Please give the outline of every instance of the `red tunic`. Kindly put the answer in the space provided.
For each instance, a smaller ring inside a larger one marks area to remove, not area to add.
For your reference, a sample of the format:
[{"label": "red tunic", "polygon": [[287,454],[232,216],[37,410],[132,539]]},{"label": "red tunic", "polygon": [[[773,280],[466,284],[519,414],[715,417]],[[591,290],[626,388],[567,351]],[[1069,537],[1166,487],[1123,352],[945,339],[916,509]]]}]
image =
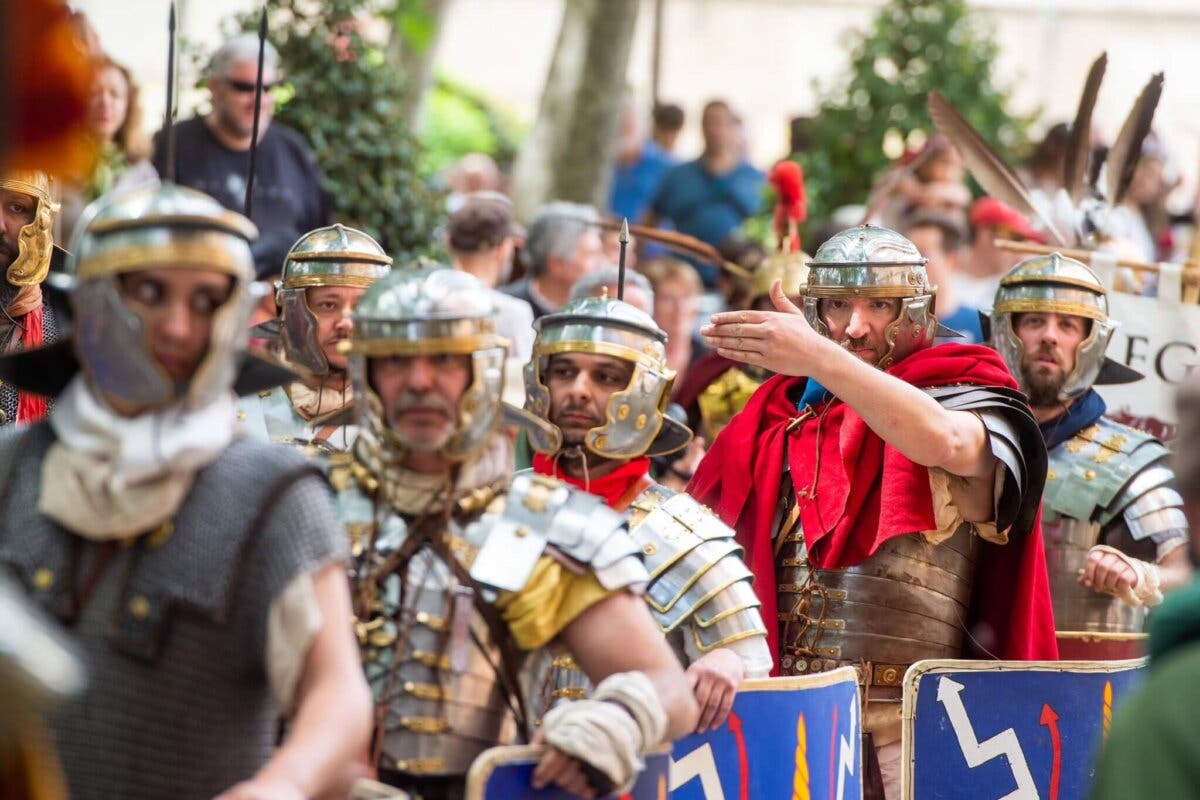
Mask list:
[{"label": "red tunic", "polygon": [[[806,379],[777,375],[761,387],[712,445],[687,490],[735,529],[752,573],[765,620],[778,619],[772,535],[782,477],[786,438],[790,436],[786,450],[809,558],[816,568],[832,569],[860,564],[890,538],[936,528],[928,469],[911,461],[873,432],[853,409],[836,399],[824,404],[788,434],[787,428],[799,415],[793,401]],[[1029,531],[1011,529],[1007,546],[982,542],[969,626],[982,625],[995,637],[994,653],[1002,659],[1057,659],[1057,650],[1039,518]],[[996,352],[983,346],[949,344],[916,352],[887,370],[891,375],[921,388],[961,384],[1015,388],[1016,384]],[[778,664],[778,626],[768,625],[769,642]]]},{"label": "red tunic", "polygon": [[593,478],[586,482],[568,475],[556,468],[555,460],[541,453],[537,453],[533,456],[532,467],[536,473],[559,479],[584,491],[602,498],[611,509],[624,512],[636,498],[653,483],[649,477],[650,459],[646,457],[633,459],[602,477]]}]

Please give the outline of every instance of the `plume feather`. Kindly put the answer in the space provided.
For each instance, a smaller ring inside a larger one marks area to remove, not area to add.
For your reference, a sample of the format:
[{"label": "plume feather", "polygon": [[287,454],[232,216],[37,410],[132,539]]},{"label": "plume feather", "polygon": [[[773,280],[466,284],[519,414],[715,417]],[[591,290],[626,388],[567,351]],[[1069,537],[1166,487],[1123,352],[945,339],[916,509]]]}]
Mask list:
[{"label": "plume feather", "polygon": [[1100,87],[1107,65],[1107,53],[1103,52],[1092,64],[1083,88],[1077,112],[1070,129],[1063,167],[1063,186],[1073,201],[1077,204],[1083,199],[1089,187],[1085,180],[1090,149],[1089,143],[1092,116]]},{"label": "plume feather", "polygon": [[968,169],[984,191],[1029,217],[1038,221],[1056,245],[1066,246],[1067,242],[1054,224],[1036,208],[1019,176],[991,147],[943,96],[935,90],[930,93],[928,101],[929,112],[937,128],[959,151]]},{"label": "plume feather", "polygon": [[1153,75],[1135,102],[1108,154],[1107,163],[1107,201],[1114,206],[1120,203],[1128,187],[1141,154],[1142,145],[1151,128],[1152,121],[1161,95],[1163,84],[1163,72]]}]

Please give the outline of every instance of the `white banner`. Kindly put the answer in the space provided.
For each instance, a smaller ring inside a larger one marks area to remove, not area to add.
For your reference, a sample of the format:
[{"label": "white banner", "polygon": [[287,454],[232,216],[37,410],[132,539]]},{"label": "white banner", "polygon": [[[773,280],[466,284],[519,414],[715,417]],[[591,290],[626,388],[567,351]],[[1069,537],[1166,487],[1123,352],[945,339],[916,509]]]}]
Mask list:
[{"label": "white banner", "polygon": [[[1107,355],[1145,375],[1144,379],[1132,384],[1096,387],[1107,403],[1110,416],[1164,438],[1173,438],[1175,420],[1174,399],[1175,389],[1200,360],[1197,350],[1200,343],[1200,305],[1181,304],[1180,265],[1162,264],[1159,270],[1159,297],[1144,297],[1109,291],[1110,318],[1120,323],[1107,350]],[[1093,267],[1104,281],[1106,276],[1104,267],[1094,256]]]}]

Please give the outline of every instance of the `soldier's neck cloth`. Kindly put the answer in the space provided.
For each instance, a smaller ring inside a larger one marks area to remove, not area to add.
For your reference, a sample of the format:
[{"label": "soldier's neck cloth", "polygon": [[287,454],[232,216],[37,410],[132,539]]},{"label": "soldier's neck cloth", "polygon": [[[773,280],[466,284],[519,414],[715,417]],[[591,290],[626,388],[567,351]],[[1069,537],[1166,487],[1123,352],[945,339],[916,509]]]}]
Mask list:
[{"label": "soldier's neck cloth", "polygon": [[185,410],[179,406],[129,417],[120,416],[95,397],[82,375],[76,375],[58,399],[49,420],[57,439],[44,460],[38,510],[73,532],[94,541],[125,538],[147,532],[171,518],[186,497],[197,471],[217,459],[233,438],[234,402],[231,393],[201,409]]},{"label": "soldier's neck cloth", "polygon": [[[610,507],[615,508],[629,490],[648,474],[651,460],[647,457],[634,459],[622,465],[612,472],[601,477],[593,477],[587,481],[573,477],[564,473],[553,457],[538,452],[533,458],[532,466],[535,472],[559,479],[584,491],[602,498]],[[629,498],[626,504],[633,499]]]},{"label": "soldier's neck cloth", "polygon": [[[40,285],[26,285],[20,287],[6,309],[8,317],[19,322],[22,327],[19,336],[14,335],[10,343],[10,350],[27,350],[39,348],[44,344],[43,315],[43,299]],[[39,421],[45,416],[47,409],[46,398],[22,390],[18,394],[17,423],[31,423]]]},{"label": "soldier's neck cloth", "polygon": [[1106,412],[1106,405],[1102,397],[1093,389],[1090,389],[1074,401],[1062,415],[1039,425],[1048,450],[1052,449],[1094,423]]},{"label": "soldier's neck cloth", "polygon": [[[802,500],[800,516],[810,559],[818,568],[833,569],[861,563],[889,538],[936,528],[928,470],[905,457],[871,430],[856,412],[837,399],[814,408],[815,414],[789,434],[787,428],[797,416],[796,399],[807,379],[779,375],[766,382],[712,444],[687,490],[735,529],[753,573],[764,619],[775,619],[777,611],[772,539],[786,454],[796,492],[815,486],[815,498]],[[1053,627],[1039,521],[1030,532],[1012,529],[1008,546],[985,544],[976,581],[976,614],[999,634],[993,650],[1003,659],[1041,658],[1054,651]],[[999,355],[979,345],[947,344],[917,351],[886,371],[895,377],[921,388],[958,384],[1017,388]],[[777,657],[777,627],[768,625],[769,641]]]}]

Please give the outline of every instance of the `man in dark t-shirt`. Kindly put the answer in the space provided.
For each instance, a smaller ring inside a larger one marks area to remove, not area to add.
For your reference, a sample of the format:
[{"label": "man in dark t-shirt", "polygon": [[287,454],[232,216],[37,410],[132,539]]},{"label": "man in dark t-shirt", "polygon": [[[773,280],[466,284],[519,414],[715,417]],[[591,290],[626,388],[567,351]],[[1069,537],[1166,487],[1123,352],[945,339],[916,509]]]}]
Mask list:
[{"label": "man in dark t-shirt", "polygon": [[[258,38],[248,34],[231,38],[215,52],[210,63],[208,84],[212,98],[212,111],[175,125],[174,182],[209,194],[228,209],[243,212],[253,129],[254,93],[257,70]],[[316,159],[301,135],[284,125],[272,122],[274,102],[270,91],[263,91],[260,110],[259,137],[251,219],[261,231],[255,247],[256,268],[261,278],[278,272],[288,249],[305,232],[330,223],[329,199],[320,186]],[[274,85],[278,75],[278,54],[268,42],[264,54],[264,90]],[[170,176],[164,132],[160,130],[154,137],[154,164],[160,175]]]}]

